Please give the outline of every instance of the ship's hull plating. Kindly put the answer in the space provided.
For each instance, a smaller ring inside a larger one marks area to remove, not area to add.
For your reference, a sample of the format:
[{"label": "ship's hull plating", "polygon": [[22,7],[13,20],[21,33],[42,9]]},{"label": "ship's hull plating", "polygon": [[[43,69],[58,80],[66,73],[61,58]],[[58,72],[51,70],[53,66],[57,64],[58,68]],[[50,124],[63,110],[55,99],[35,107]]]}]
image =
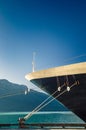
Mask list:
[{"label": "ship's hull plating", "polygon": [[67,107],[70,110],[80,117],[82,120],[86,122],[86,62],[82,63],[80,63],[72,65],[60,67],[61,68],[56,67],[58,68],[50,69],[46,70],[32,73],[28,75],[27,76],[26,78],[28,79],[40,88],[45,91],[51,95],[51,94],[56,93],[52,96],[54,97]]},{"label": "ship's hull plating", "polygon": [[70,87],[70,91],[67,91],[66,78],[65,76],[59,77],[58,77],[61,84],[61,85],[65,83],[64,87],[61,89],[63,90],[57,91],[58,87],[58,84],[57,77],[48,78],[36,79],[31,81],[38,86],[43,90],[50,94],[50,95],[54,93],[56,90],[57,92],[52,96],[57,97],[57,101],[58,100],[63,104],[70,110],[80,117],[82,119],[85,121],[86,121],[86,74],[80,74],[82,75],[77,75],[73,76],[75,77],[74,79],[72,76],[68,76],[68,79],[70,79],[69,83],[70,85],[68,86],[70,86],[75,83],[75,84],[71,89]]}]

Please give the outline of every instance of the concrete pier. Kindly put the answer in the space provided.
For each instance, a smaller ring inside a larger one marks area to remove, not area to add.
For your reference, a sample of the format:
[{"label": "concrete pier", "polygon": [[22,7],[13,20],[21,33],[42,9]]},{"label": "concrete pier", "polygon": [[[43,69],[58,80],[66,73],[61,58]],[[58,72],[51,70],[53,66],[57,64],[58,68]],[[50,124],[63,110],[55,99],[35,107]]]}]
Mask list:
[{"label": "concrete pier", "polygon": [[33,129],[39,130],[43,130],[41,129],[46,130],[56,130],[54,129],[61,130],[79,130],[77,129],[82,130],[86,130],[86,123],[77,124],[75,123],[56,123],[58,124],[54,123],[50,124],[52,123],[33,123],[31,124],[23,124],[23,126],[19,124],[0,124],[0,129],[3,129],[4,128],[8,130],[9,129],[14,130],[18,129],[16,130],[23,130],[21,129],[30,130],[35,130]]}]

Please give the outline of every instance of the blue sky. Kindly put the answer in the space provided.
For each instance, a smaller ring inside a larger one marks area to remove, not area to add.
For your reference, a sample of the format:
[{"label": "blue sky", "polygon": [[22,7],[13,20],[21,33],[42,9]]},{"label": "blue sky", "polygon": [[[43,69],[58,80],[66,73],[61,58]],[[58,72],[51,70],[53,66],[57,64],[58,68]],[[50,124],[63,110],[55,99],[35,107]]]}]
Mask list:
[{"label": "blue sky", "polygon": [[36,70],[44,69],[48,68],[77,62],[86,61],[86,56],[80,57],[76,59],[70,60],[66,60],[81,55],[86,54],[86,0],[0,0],[0,79],[7,79],[10,81],[20,84],[26,84],[30,87],[34,88],[25,78],[26,74],[32,71],[32,58],[33,52],[36,52],[35,60],[36,66]]}]

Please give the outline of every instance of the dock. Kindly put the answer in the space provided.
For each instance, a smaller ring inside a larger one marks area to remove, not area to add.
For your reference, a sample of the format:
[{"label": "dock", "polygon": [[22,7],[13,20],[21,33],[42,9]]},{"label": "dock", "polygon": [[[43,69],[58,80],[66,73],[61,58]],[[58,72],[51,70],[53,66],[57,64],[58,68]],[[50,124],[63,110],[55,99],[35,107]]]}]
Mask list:
[{"label": "dock", "polygon": [[56,130],[54,129],[63,130],[79,130],[77,129],[82,130],[86,130],[86,124],[84,123],[78,123],[80,124],[72,123],[51,123],[53,124],[49,123],[32,123],[28,124],[21,124],[23,125],[17,124],[0,124],[0,129],[4,129],[3,128],[7,129],[11,129],[12,130],[12,126],[13,128],[13,130],[19,129],[18,130],[24,129],[27,130],[28,129],[33,130],[35,129],[38,130],[36,129],[41,130],[39,129],[47,130],[45,129],[50,130]]}]

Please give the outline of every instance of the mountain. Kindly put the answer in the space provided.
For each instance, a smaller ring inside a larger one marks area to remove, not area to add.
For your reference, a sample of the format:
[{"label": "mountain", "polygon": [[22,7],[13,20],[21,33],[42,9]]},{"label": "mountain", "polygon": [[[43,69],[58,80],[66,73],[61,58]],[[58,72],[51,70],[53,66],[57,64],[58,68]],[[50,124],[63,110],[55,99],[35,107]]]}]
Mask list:
[{"label": "mountain", "polygon": [[[36,107],[48,97],[48,95],[44,94],[44,93],[33,90],[30,90],[28,93],[28,89],[27,86],[23,85],[20,85],[12,83],[7,80],[3,79],[1,79],[0,82],[0,112],[14,112],[19,111],[19,112],[23,111],[21,112],[26,111],[31,111]],[[42,109],[41,111],[63,111],[68,110],[65,107],[56,100],[54,100],[54,101]]]}]

